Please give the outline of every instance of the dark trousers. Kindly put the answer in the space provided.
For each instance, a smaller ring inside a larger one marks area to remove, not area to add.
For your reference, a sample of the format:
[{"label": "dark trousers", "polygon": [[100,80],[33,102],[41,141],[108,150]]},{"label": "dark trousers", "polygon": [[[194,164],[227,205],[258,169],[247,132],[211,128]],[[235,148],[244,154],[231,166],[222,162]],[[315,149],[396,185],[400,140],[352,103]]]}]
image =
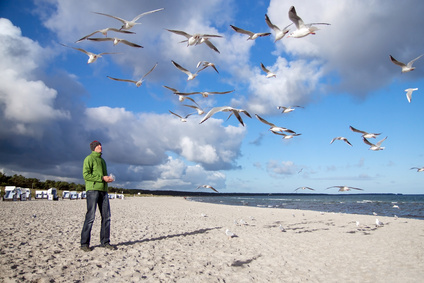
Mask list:
[{"label": "dark trousers", "polygon": [[110,221],[111,217],[109,200],[107,192],[101,191],[89,190],[86,194],[87,211],[83,227],[81,234],[81,246],[90,246],[91,232],[92,226],[95,219],[96,207],[98,205],[101,217],[101,226],[100,237],[101,245],[104,245],[110,242]]}]

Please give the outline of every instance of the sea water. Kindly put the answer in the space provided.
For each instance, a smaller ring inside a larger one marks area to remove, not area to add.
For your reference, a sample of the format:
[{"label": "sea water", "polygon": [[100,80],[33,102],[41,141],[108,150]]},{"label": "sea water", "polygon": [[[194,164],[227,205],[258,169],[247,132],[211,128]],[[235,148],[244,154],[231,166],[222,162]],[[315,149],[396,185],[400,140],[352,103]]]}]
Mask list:
[{"label": "sea water", "polygon": [[228,205],[240,205],[281,209],[289,209],[310,210],[324,212],[359,214],[371,215],[375,214],[383,216],[394,216],[419,219],[424,219],[424,195],[381,194],[289,194],[255,195],[234,195],[190,197],[190,200],[201,202],[214,203]]}]

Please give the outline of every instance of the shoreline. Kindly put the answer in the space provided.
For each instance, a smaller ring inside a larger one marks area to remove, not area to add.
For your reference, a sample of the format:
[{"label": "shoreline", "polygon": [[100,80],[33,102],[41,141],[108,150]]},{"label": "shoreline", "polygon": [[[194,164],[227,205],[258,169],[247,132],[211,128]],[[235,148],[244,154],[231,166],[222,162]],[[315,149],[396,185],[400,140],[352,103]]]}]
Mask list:
[{"label": "shoreline", "polygon": [[[415,282],[424,276],[423,245],[424,229],[421,220],[368,215],[333,213],[320,213],[315,211],[226,205],[189,201],[181,197],[132,197],[121,200],[111,200],[112,221],[111,226],[111,244],[117,245],[118,250],[112,251],[99,247],[100,217],[97,211],[92,233],[92,252],[85,253],[79,249],[80,234],[85,214],[85,201],[59,201],[1,202],[0,259],[0,282],[67,282],[74,281],[99,282],[193,282],[291,282],[296,281],[330,282]],[[238,236],[229,239],[225,232],[227,228]],[[377,217],[385,226],[376,227],[375,222]],[[236,225],[241,219],[248,224]],[[280,232],[280,223],[287,232]]]}]

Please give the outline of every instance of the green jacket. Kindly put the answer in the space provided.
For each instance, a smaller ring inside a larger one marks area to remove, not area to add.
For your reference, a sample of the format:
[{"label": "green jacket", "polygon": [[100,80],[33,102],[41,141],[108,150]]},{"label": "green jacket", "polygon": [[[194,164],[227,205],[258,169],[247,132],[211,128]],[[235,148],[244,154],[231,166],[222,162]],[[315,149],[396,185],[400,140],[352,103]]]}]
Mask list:
[{"label": "green jacket", "polygon": [[107,169],[106,164],[104,160],[101,156],[103,154],[93,151],[84,159],[83,168],[83,177],[85,181],[86,187],[85,185],[87,191],[90,190],[108,191],[108,184],[102,180],[103,176],[107,176]]}]

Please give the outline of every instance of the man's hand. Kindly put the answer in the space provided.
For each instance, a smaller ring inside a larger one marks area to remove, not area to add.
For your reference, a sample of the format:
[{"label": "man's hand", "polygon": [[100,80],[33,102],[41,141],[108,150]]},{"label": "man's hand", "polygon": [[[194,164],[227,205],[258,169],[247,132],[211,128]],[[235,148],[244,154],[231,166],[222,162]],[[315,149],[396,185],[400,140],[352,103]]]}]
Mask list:
[{"label": "man's hand", "polygon": [[103,182],[104,180],[106,183],[110,183],[114,181],[114,179],[109,176],[103,176],[102,180],[103,178]]}]

